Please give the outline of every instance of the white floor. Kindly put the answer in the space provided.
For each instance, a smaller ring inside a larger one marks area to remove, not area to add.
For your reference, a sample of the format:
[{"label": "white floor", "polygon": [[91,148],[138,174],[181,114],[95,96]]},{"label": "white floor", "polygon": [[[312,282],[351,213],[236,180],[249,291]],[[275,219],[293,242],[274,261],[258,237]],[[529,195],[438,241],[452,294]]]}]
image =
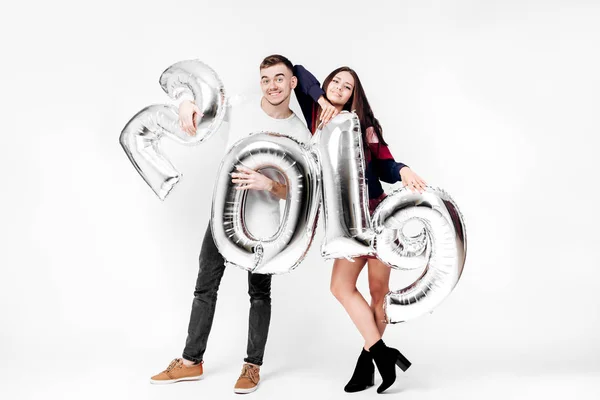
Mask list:
[{"label": "white floor", "polygon": [[[278,361],[263,367],[261,384],[256,392],[246,395],[237,395],[231,390],[240,370],[241,363],[230,359],[206,366],[204,379],[196,382],[184,382],[168,385],[150,385],[148,378],[165,367],[169,360],[165,360],[165,365],[150,365],[158,362],[150,359],[135,365],[125,357],[105,363],[68,360],[31,360],[29,365],[19,361],[10,365],[3,362],[0,372],[0,399],[103,399],[107,400],[124,399],[226,399],[244,396],[256,399],[272,399],[301,400],[379,398],[375,390],[381,379],[376,376],[376,386],[360,393],[346,394],[341,390],[352,371],[353,365],[346,366],[342,372],[338,360],[300,360],[283,363]],[[481,365],[440,366],[415,365],[405,373],[400,373],[395,385],[386,391],[386,395],[404,399],[545,399],[563,399],[600,400],[600,371],[580,371],[562,366],[562,371],[549,365],[547,371],[530,369],[517,366],[495,368]]]}]

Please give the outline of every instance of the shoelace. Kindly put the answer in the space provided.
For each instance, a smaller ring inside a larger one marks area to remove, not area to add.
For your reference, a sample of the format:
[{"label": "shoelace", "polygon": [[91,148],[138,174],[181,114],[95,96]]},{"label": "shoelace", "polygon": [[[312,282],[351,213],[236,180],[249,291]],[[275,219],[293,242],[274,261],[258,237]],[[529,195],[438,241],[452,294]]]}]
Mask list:
[{"label": "shoelace", "polygon": [[257,384],[258,382],[258,369],[255,367],[246,364],[243,368],[240,378],[245,377],[252,381],[253,383]]},{"label": "shoelace", "polygon": [[181,359],[174,359],[170,364],[165,371],[165,372],[169,372],[181,363]]}]

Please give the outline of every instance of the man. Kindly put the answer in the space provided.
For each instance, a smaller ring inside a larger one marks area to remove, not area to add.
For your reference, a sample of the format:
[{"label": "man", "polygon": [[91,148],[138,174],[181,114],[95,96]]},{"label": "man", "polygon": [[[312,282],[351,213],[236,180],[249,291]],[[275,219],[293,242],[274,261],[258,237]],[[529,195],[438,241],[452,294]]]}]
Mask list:
[{"label": "man", "polygon": [[[262,96],[260,100],[234,110],[227,149],[251,132],[265,131],[276,132],[293,137],[301,142],[307,143],[311,137],[309,131],[289,107],[291,93],[297,85],[297,80],[293,73],[293,66],[288,59],[280,55],[265,57],[260,66]],[[172,383],[184,380],[197,380],[203,376],[203,358],[212,324],[219,285],[224,272],[224,259],[219,253],[213,239],[209,224],[203,242],[199,259],[199,269],[185,347],[181,358],[173,360],[166,370],[152,377],[151,383]],[[271,300],[270,295],[271,275],[252,274],[248,272],[250,304],[247,352],[241,374],[234,387],[235,393],[248,393],[256,390],[260,379],[259,373],[263,360],[271,316]],[[252,191],[247,194],[246,205],[253,211],[246,214],[248,230],[255,236],[271,236],[279,227],[279,199],[286,199],[286,185],[267,173],[263,174],[240,166],[237,173],[232,173],[232,182],[238,184],[238,189]],[[196,105],[189,101],[184,101],[180,106],[179,114],[181,127],[190,135],[194,135],[200,111]]]}]

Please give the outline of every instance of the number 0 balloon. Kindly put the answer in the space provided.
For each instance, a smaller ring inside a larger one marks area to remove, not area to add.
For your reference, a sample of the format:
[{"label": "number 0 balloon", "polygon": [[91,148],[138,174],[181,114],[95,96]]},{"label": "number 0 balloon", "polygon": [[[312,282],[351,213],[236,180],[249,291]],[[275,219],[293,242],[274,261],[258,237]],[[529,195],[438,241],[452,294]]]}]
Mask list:
[{"label": "number 0 balloon", "polygon": [[[255,273],[274,274],[286,273],[298,266],[306,254],[314,236],[320,197],[319,186],[320,182],[318,165],[312,155],[300,144],[291,138],[273,133],[255,133],[237,142],[223,158],[214,191],[211,225],[216,245],[228,264],[235,265]],[[246,229],[244,208],[247,191],[236,190],[230,175],[238,164],[259,171],[265,168],[275,168],[283,175],[287,188],[287,198],[283,219],[278,230],[272,238],[256,238]]]}]

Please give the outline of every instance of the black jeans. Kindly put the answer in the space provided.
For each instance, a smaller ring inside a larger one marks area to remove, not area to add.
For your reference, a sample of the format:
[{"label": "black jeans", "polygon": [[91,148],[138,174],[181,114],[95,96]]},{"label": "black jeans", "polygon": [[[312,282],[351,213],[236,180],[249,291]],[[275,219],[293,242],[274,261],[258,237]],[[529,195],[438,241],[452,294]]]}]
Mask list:
[{"label": "black jeans", "polygon": [[[203,242],[199,258],[199,270],[194,295],[185,348],[183,352],[183,358],[196,362],[202,362],[212,324],[216,305],[218,289],[225,269],[224,259],[219,252],[214,242],[209,223]],[[250,300],[249,325],[247,348],[247,356],[244,361],[258,365],[262,365],[271,317],[271,275],[253,274],[248,271],[248,280]]]}]

